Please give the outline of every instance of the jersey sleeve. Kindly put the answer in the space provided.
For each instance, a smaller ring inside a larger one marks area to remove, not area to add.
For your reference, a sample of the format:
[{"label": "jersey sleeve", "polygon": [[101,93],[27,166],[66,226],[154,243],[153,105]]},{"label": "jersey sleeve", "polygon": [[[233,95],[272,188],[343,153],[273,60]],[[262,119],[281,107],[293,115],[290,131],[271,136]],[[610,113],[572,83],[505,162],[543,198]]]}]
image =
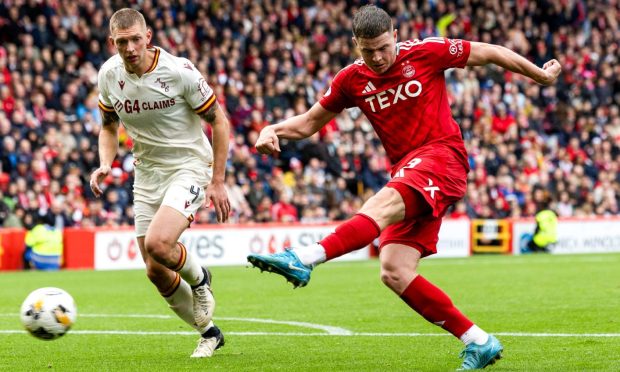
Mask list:
[{"label": "jersey sleeve", "polygon": [[422,42],[429,53],[433,58],[432,63],[440,69],[443,70],[456,67],[457,68],[465,68],[470,53],[471,47],[470,41],[459,39],[452,39],[437,37],[430,37],[423,40]]},{"label": "jersey sleeve", "polygon": [[322,107],[331,112],[338,113],[346,108],[354,106],[347,97],[344,90],[345,77],[348,74],[342,69],[334,78],[329,88],[320,101],[319,101]]},{"label": "jersey sleeve", "polygon": [[202,75],[189,60],[182,58],[180,60],[181,65],[178,70],[180,74],[181,82],[183,89],[183,96],[187,103],[189,104],[196,114],[200,114],[209,110],[216,101],[216,97],[212,88],[208,84]]},{"label": "jersey sleeve", "polygon": [[101,68],[98,74],[98,88],[99,92],[98,101],[98,105],[101,110],[105,112],[113,112],[115,111],[112,103],[109,97],[109,94],[106,82],[106,75],[108,74],[109,70],[105,68]]}]

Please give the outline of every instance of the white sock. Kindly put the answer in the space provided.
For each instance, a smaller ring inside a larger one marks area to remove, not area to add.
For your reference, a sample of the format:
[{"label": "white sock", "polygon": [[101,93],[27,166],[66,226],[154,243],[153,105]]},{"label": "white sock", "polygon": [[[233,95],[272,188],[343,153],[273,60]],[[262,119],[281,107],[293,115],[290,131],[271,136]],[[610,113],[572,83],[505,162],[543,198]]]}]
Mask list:
[{"label": "white sock", "polygon": [[488,340],[489,335],[483,330],[476,325],[474,325],[464,333],[459,339],[466,345],[468,345],[472,342],[476,344],[481,345],[485,344]]},{"label": "white sock", "polygon": [[305,265],[310,266],[314,266],[321,263],[325,262],[326,258],[326,254],[324,248],[318,243],[309,246],[298,248],[293,248],[292,250],[299,258],[301,262]]},{"label": "white sock", "polygon": [[181,280],[179,286],[175,292],[170,297],[164,297],[169,306],[177,315],[180,318],[201,334],[203,334],[212,324],[209,325],[203,329],[196,326],[193,311],[193,298],[190,285],[185,280]]},{"label": "white sock", "polygon": [[177,245],[181,251],[181,260],[185,260],[184,265],[176,270],[184,280],[191,286],[195,286],[201,282],[204,277],[202,269],[198,260],[196,256],[192,253],[188,252],[184,245],[179,242],[178,241]]}]

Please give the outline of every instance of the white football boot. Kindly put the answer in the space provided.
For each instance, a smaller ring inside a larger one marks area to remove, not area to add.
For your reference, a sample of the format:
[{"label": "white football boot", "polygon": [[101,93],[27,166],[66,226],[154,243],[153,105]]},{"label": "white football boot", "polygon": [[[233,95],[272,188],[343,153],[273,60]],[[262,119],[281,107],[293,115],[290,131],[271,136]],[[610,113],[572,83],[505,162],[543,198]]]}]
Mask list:
[{"label": "white football boot", "polygon": [[211,323],[211,326],[207,331],[201,335],[196,348],[191,356],[193,358],[200,358],[211,357],[214,353],[214,352],[225,344],[224,336],[220,329],[216,326]]}]

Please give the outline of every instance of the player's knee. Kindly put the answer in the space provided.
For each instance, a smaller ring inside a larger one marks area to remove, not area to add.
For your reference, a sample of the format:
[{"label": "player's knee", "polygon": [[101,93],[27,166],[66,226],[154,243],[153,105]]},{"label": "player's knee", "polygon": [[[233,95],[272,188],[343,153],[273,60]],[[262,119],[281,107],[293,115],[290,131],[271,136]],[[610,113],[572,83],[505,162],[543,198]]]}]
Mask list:
[{"label": "player's knee", "polygon": [[383,264],[381,270],[380,278],[383,283],[391,289],[395,289],[401,281],[402,273],[401,268],[395,265],[389,264]]},{"label": "player's knee", "polygon": [[384,284],[395,292],[399,294],[405,289],[417,274],[415,269],[406,265],[397,264],[390,262],[383,262],[381,268],[381,272],[380,276],[381,280]]},{"label": "player's knee", "polygon": [[175,242],[171,242],[161,236],[157,235],[151,235],[146,237],[145,242],[145,248],[150,257],[151,257],[158,262],[164,264],[169,261],[169,257],[171,254],[171,246],[173,246]]}]

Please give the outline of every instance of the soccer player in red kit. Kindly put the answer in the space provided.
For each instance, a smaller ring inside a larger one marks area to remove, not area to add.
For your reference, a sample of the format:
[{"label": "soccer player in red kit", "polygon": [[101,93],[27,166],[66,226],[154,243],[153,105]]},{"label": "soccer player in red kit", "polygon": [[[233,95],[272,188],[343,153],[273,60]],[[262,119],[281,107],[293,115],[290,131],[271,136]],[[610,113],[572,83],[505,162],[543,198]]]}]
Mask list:
[{"label": "soccer player in red kit", "polygon": [[309,282],[311,270],[318,264],[366,246],[380,237],[381,280],[415,311],[429,321],[444,328],[462,341],[466,346],[461,355],[464,359],[461,369],[483,368],[500,358],[503,347],[495,337],[486,333],[458,310],[444,292],[417,273],[417,267],[421,258],[435,253],[441,221],[448,207],[464,196],[469,168],[465,149],[459,127],[451,115],[443,72],[449,68],[494,64],[526,76],[543,85],[552,84],[562,70],[559,61],[551,60],[540,68],[507,48],[485,43],[435,37],[422,40],[396,41],[397,33],[388,14],[376,6],[368,5],[360,8],[353,18],[353,40],[363,57],[339,72],[322,99],[307,112],[263,129],[256,143],[258,152],[269,154],[280,151],[279,138],[298,140],[311,136],[345,108],[357,106],[364,112],[378,135],[392,163],[392,178],[387,185],[366,202],[354,217],[338,226],[334,232],[315,245],[291,249],[279,254],[248,256],[248,261],[256,267],[283,275],[296,286],[304,286]]}]

